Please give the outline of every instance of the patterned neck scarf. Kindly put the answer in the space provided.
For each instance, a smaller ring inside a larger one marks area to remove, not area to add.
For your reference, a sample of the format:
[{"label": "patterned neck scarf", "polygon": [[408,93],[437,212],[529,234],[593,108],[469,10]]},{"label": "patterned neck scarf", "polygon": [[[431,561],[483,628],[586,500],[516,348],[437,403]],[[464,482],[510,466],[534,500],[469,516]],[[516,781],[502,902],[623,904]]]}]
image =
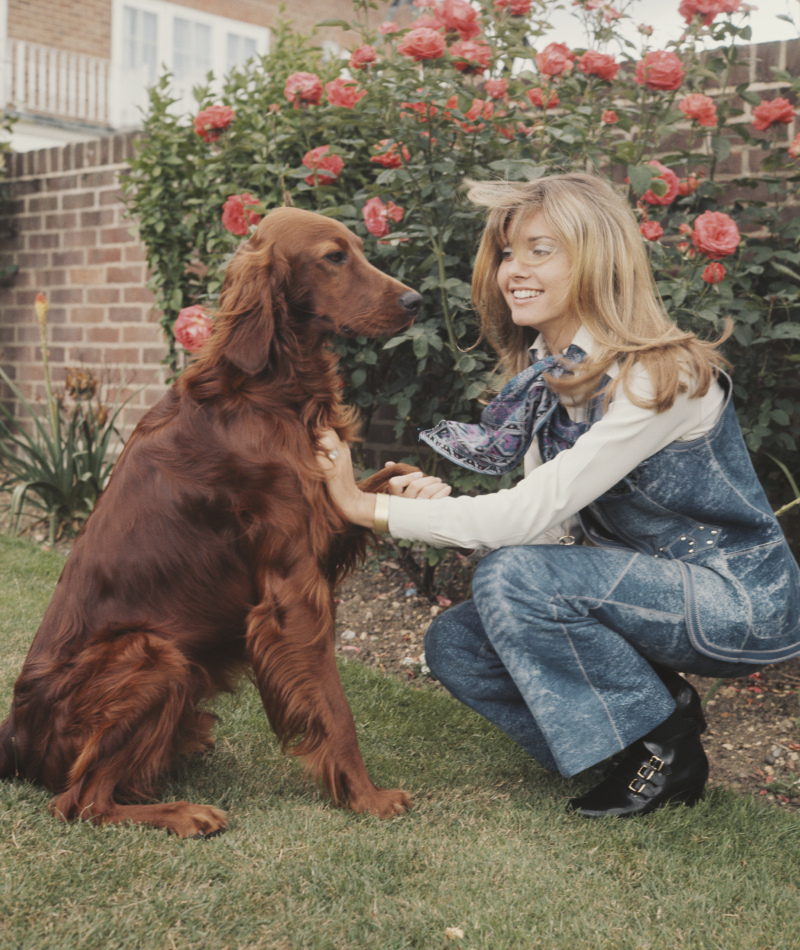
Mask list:
[{"label": "patterned neck scarf", "polygon": [[[557,378],[570,371],[563,366],[563,357],[554,355],[540,359],[511,380],[482,412],[480,424],[466,424],[444,420],[433,428],[420,433],[420,439],[446,458],[467,469],[483,474],[500,475],[513,470],[521,461],[536,436],[542,460],[548,461],[561,451],[572,446],[591,424],[573,422],[555,393],[551,391],[543,377],[546,372]],[[571,362],[580,364],[586,357],[586,352],[572,343],[563,355]]]}]

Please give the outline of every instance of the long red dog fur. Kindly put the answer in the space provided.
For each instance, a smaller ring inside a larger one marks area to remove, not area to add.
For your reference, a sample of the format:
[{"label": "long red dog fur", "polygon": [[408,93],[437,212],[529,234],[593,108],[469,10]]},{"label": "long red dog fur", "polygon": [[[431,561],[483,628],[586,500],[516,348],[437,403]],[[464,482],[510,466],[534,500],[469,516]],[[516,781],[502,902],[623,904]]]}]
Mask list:
[{"label": "long red dog fur", "polygon": [[[338,803],[383,817],[405,812],[410,804],[404,791],[376,788],[366,771],[335,662],[333,586],[364,554],[367,532],[349,526],[329,498],[315,454],[319,431],[333,428],[344,441],[356,436],[355,413],[341,402],[341,383],[326,339],[331,332],[377,336],[395,334],[410,325],[420,305],[420,295],[368,264],[359,239],[337,221],[292,207],[271,211],[228,266],[213,332],[197,359],[136,427],[69,557],[15,687],[11,712],[0,728],[0,778],[16,776],[42,785],[55,794],[49,809],[63,820],[87,818],[97,822],[141,822],[185,837],[215,834],[226,827],[226,814],[213,806],[154,800],[158,782],[179,755],[212,749],[210,700],[220,691],[233,689],[240,674],[250,666],[272,728],[288,752],[301,757]],[[365,489],[375,491],[398,469],[379,474]]]}]

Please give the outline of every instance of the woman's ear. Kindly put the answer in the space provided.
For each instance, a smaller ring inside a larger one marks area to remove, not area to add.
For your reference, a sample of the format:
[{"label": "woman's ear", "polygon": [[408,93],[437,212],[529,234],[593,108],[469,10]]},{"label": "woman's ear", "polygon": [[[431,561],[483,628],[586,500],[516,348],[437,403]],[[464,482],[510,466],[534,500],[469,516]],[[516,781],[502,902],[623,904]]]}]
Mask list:
[{"label": "woman's ear", "polygon": [[229,266],[220,300],[220,315],[230,327],[222,352],[232,364],[248,375],[256,375],[264,370],[269,363],[276,332],[288,314],[285,300],[286,282],[289,271],[288,262],[275,250],[274,245],[256,250],[244,249],[240,260],[234,259]]}]

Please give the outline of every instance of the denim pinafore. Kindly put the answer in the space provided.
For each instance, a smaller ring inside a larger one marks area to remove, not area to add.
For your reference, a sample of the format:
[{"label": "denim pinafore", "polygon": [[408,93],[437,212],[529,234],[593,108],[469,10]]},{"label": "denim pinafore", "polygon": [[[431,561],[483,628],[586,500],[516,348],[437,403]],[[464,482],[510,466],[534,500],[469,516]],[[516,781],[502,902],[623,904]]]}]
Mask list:
[{"label": "denim pinafore", "polygon": [[597,546],[631,549],[654,558],[677,560],[682,574],[687,631],[695,650],[715,659],[760,664],[776,663],[800,655],[800,571],[755,473],[733,407],[731,378],[721,373],[719,382],[727,392],[724,408],[715,426],[705,435],[692,441],[675,441],[641,463],[629,475],[581,511],[579,517],[588,540]]}]

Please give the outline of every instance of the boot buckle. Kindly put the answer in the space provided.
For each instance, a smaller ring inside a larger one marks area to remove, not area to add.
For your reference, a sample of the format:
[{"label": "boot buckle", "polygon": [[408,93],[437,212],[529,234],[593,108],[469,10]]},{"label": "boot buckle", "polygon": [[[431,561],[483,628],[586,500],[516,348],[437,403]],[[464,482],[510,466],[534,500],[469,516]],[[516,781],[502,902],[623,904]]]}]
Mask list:
[{"label": "boot buckle", "polygon": [[665,763],[662,759],[655,755],[650,758],[648,765],[656,772],[660,772]]},{"label": "boot buckle", "polygon": [[[632,791],[637,794],[642,794],[647,786],[646,780],[637,776],[630,782],[628,788]],[[640,783],[639,787],[635,787],[638,780]]]}]

